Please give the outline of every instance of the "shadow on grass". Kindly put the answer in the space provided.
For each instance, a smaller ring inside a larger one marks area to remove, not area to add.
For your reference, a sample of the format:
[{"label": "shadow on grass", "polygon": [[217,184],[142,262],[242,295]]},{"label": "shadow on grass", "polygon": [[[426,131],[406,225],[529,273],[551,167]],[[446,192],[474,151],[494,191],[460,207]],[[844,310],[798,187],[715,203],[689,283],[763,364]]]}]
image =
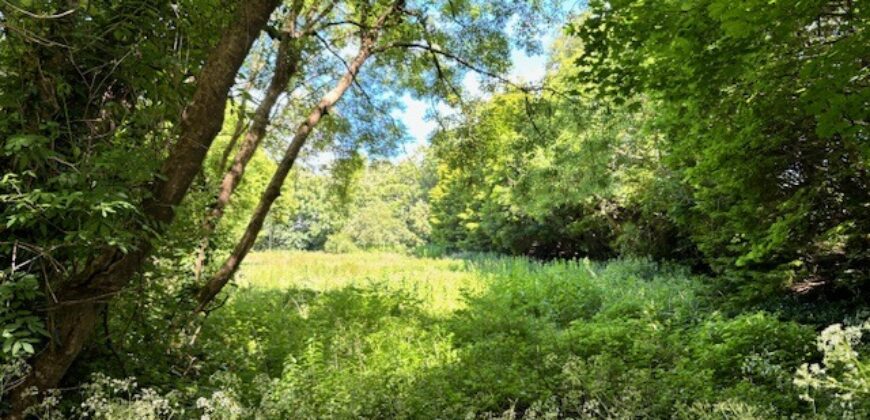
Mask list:
[{"label": "shadow on grass", "polygon": [[[813,330],[760,312],[726,319],[698,301],[698,282],[684,270],[640,260],[625,260],[602,264],[574,261],[536,263],[525,259],[470,256],[442,269],[466,271],[481,284],[460,309],[433,316],[412,291],[402,291],[374,281],[368,286],[316,291],[302,288],[278,289],[247,287],[235,290],[225,306],[212,313],[204,323],[195,346],[186,350],[192,370],[165,382],[175,388],[214,389],[213,376],[228,374],[236,379],[231,386],[243,404],[263,418],[459,418],[512,411],[527,414],[614,417],[665,417],[694,404],[737,400],[756,415],[805,413],[809,406],[800,402],[792,384],[793,371],[811,353]],[[157,353],[133,353],[124,356],[139,359],[139,369],[166,370]]]}]

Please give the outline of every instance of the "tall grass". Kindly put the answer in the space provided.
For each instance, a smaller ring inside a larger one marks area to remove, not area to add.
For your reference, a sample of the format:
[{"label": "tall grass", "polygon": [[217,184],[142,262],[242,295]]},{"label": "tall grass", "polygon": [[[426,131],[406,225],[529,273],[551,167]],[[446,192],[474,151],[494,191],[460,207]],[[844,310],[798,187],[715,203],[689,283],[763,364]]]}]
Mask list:
[{"label": "tall grass", "polygon": [[460,258],[421,258],[389,253],[330,254],[301,252],[265,252],[254,254],[243,268],[233,298],[206,325],[205,342],[221,343],[210,351],[243,347],[245,364],[235,364],[243,381],[261,384],[240,393],[253,414],[269,418],[450,418],[489,416],[660,417],[722,415],[787,416],[807,414],[810,406],[800,401],[791,381],[797,366],[812,354],[812,330],[763,312],[732,318],[723,317],[702,299],[704,281],[679,268],[636,259],[597,263],[582,260],[541,263],[523,258],[471,255]]},{"label": "tall grass", "polygon": [[487,278],[476,273],[470,267],[471,261],[445,258],[420,258],[394,253],[373,253],[361,252],[342,254],[294,251],[266,251],[252,254],[241,269],[238,283],[242,288],[283,290],[290,288],[307,289],[319,292],[348,288],[375,289],[402,293],[418,299],[424,308],[432,314],[447,314],[464,306],[463,294],[473,295],[487,287]]},{"label": "tall grass", "polygon": [[[225,304],[206,319],[194,345],[185,347],[177,356],[144,352],[130,359],[145,362],[137,371],[166,372],[172,402],[159,401],[184,417],[191,413],[208,414],[211,418],[370,419],[395,418],[762,418],[860,417],[870,412],[866,403],[845,405],[823,385],[831,381],[805,368],[796,386],[795,374],[804,362],[820,361],[812,328],[778,318],[776,313],[756,312],[730,317],[718,312],[707,296],[703,280],[680,267],[628,259],[597,263],[584,260],[539,262],[523,258],[473,254],[450,258],[425,258],[389,253],[335,254],[278,251],[254,253],[246,262]],[[845,379],[839,384],[868,383]]]}]

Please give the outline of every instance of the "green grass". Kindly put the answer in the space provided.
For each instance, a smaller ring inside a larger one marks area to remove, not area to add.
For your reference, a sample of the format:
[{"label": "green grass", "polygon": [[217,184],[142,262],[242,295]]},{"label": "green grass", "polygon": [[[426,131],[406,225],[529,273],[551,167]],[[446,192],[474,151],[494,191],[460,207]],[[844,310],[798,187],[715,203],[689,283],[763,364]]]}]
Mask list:
[{"label": "green grass", "polygon": [[387,253],[332,254],[303,252],[260,252],[248,258],[226,305],[213,313],[205,324],[201,342],[201,372],[234,378],[228,387],[252,417],[267,418],[458,418],[503,415],[597,417],[771,417],[808,414],[811,406],[799,400],[791,378],[800,363],[812,356],[813,330],[763,312],[725,318],[704,301],[703,279],[690,276],[685,269],[639,260],[623,260],[600,264],[583,261],[535,262],[521,258],[477,256],[462,259],[414,257]]},{"label": "green grass", "polygon": [[[802,390],[793,381],[801,363],[818,361],[814,329],[760,310],[732,316],[720,313],[705,287],[706,279],[694,276],[682,267],[629,259],[606,262],[572,261],[536,262],[524,258],[472,255],[461,258],[423,258],[387,253],[337,254],[275,251],[251,254],[232,287],[222,296],[223,305],[209,314],[200,327],[181,333],[167,353],[164,341],[151,339],[161,331],[131,332],[125,348],[129,365],[115,376],[135,376],[145,384],[166,384],[160,391],[171,396],[179,413],[208,414],[211,418],[368,419],[397,418],[442,419],[467,418],[765,418],[860,417],[868,408],[847,409],[829,394],[816,393],[814,406],[799,398]],[[96,363],[111,364],[115,357],[95,357]],[[196,406],[203,397],[209,410]]]},{"label": "green grass", "polygon": [[251,254],[242,266],[237,282],[242,289],[280,290],[292,289],[306,289],[319,292],[331,291],[349,287],[399,292],[419,299],[423,307],[433,315],[445,315],[464,306],[463,294],[473,294],[482,290],[487,286],[488,278],[475,273],[472,261],[442,258],[420,258],[392,253],[365,253],[333,254],[314,252],[288,251],[266,251]]}]

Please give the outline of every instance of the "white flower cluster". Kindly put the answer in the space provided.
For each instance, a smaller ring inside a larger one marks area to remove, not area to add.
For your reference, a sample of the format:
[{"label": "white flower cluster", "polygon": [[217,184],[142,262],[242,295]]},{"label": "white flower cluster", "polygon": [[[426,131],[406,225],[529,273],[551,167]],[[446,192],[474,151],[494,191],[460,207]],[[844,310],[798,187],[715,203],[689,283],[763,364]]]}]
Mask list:
[{"label": "white flower cluster", "polygon": [[839,324],[832,325],[823,330],[817,341],[818,348],[823,354],[822,363],[803,364],[797,371],[794,381],[795,385],[804,390],[800,398],[813,403],[819,395],[832,396],[838,400],[842,408],[851,409],[855,400],[870,398],[870,361],[861,360],[859,352],[855,349],[861,344],[862,336],[866,331],[870,331],[870,318],[861,324],[846,326]]}]

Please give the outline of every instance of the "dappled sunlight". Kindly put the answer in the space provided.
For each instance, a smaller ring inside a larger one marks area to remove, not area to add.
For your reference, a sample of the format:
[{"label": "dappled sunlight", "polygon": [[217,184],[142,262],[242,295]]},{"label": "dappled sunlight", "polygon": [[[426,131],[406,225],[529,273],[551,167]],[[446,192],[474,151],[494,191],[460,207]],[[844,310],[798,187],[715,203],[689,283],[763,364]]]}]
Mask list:
[{"label": "dappled sunlight", "polygon": [[24,419],[466,419],[496,420],[583,419],[870,419],[870,134],[869,2],[852,0],[258,0],[112,1],[0,0],[0,418]]},{"label": "dappled sunlight", "polygon": [[446,258],[422,258],[394,253],[365,253],[333,254],[318,252],[284,251],[266,251],[252,254],[241,270],[238,283],[241,288],[264,289],[278,289],[299,288],[322,292],[350,287],[379,289],[403,293],[419,300],[430,315],[446,315],[464,306],[462,296],[477,294],[487,286],[486,277],[475,273],[466,260]]},{"label": "dappled sunlight", "polygon": [[461,258],[424,258],[386,253],[271,252],[255,253],[243,269],[241,285],[205,323],[203,351],[244,380],[262,384],[246,390],[245,404],[276,417],[403,418],[433,412],[452,419],[473,415],[500,415],[506,406],[519,412],[587,416],[605,411],[618,416],[657,416],[677,410],[708,412],[714,408],[692,408],[695,402],[715,400],[723,393],[741,396],[729,409],[758,413],[803,410],[795,389],[780,393],[809,349],[813,331],[762,312],[733,319],[722,318],[704,299],[704,286],[684,268],[638,258],[596,264],[585,259],[541,263],[524,258],[466,254]]}]

